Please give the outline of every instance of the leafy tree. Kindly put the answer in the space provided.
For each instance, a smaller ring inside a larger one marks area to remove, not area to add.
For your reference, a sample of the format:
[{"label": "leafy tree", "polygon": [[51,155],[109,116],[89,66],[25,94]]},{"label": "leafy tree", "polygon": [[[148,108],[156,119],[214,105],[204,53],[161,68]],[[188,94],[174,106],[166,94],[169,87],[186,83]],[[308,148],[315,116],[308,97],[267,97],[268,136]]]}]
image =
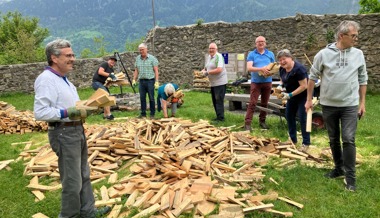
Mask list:
[{"label": "leafy tree", "polygon": [[45,61],[44,53],[44,49],[42,45],[43,40],[50,34],[47,28],[43,28],[38,26],[39,18],[31,18],[23,17],[21,13],[16,11],[17,12],[9,12],[1,17],[0,18],[0,64],[7,64],[28,63],[41,61]]},{"label": "leafy tree", "polygon": [[125,49],[127,52],[131,52],[138,51],[138,45],[142,43],[144,41],[144,37],[142,37],[133,41],[128,38],[126,41],[125,45]]},{"label": "leafy tree", "polygon": [[94,56],[93,51],[92,53],[91,49],[87,48],[84,48],[81,53],[80,56],[82,58],[89,58]]},{"label": "leafy tree", "polygon": [[359,14],[365,14],[376,13],[380,13],[380,4],[379,0],[360,0],[359,3],[361,7],[359,11]]}]

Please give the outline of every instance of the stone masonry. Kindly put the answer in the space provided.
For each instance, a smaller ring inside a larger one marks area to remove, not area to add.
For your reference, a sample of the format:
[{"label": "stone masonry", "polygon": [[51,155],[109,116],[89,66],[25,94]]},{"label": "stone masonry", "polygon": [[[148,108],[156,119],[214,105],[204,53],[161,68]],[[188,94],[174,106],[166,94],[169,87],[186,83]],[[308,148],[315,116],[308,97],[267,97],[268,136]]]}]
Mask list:
[{"label": "stone masonry", "polygon": [[[327,45],[328,41],[334,41],[332,33],[337,25],[343,20],[353,20],[360,23],[359,40],[357,47],[363,50],[366,58],[367,68],[369,76],[368,89],[376,92],[380,92],[380,64],[378,63],[380,54],[380,14],[358,15],[309,15],[297,14],[296,16],[271,20],[231,23],[219,22],[185,26],[157,27],[148,33],[146,39],[149,49],[159,60],[160,83],[172,82],[189,87],[193,85],[193,70],[200,70],[204,65],[204,59],[209,43],[214,42],[218,43],[219,52],[234,53],[247,53],[254,48],[254,41],[257,36],[262,35],[266,37],[268,46],[274,53],[285,48],[289,49],[301,63],[310,68],[305,53],[312,62],[314,56],[319,50]],[[47,63],[33,63],[31,64],[9,65],[0,66],[0,93],[11,91],[28,92],[33,92],[33,84],[35,79]],[[78,87],[87,87],[91,85],[92,76],[99,64],[108,57],[92,59],[77,59],[75,66],[75,70],[68,75],[69,79]],[[135,58],[139,54],[136,52],[119,54],[126,69],[131,69],[128,73],[131,77]]]}]

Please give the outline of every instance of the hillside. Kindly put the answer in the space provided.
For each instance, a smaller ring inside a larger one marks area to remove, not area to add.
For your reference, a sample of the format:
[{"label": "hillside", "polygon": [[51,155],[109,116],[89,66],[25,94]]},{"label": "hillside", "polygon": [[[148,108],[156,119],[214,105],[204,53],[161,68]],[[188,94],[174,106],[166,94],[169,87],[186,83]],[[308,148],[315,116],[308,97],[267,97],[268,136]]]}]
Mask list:
[{"label": "hillside", "polygon": [[9,11],[19,11],[25,16],[39,17],[41,26],[50,29],[51,38],[62,37],[71,40],[75,45],[76,53],[80,53],[83,48],[90,48],[94,45],[93,38],[104,36],[109,51],[115,50],[124,51],[125,43],[128,39],[132,41],[145,36],[148,31],[153,27],[152,1],[154,1],[155,24],[161,27],[194,24],[199,19],[209,22],[217,21],[236,22],[273,19],[282,17],[293,16],[297,13],[310,14],[357,14],[359,7],[358,0],[322,0],[318,1],[312,0],[289,0],[285,2],[281,0],[239,0],[235,1],[227,0],[221,0],[214,2],[195,0],[106,0],[0,0],[0,12],[4,14]]}]

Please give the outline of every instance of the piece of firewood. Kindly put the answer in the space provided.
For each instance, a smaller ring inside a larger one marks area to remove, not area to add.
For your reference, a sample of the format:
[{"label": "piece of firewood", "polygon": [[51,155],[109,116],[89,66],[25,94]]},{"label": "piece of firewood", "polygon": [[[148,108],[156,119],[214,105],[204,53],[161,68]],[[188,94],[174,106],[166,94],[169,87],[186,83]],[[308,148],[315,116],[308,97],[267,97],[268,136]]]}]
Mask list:
[{"label": "piece of firewood", "polygon": [[291,200],[287,198],[282,197],[278,197],[278,199],[283,201],[287,202],[287,203],[297,207],[301,209],[305,206],[304,205]]}]

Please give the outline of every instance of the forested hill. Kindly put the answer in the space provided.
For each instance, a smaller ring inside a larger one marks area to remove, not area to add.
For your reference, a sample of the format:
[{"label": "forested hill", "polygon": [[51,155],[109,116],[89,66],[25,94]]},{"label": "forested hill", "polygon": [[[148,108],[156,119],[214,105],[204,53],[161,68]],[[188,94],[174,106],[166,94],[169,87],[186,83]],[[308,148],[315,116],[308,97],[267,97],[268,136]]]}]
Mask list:
[{"label": "forested hill", "polygon": [[220,21],[231,22],[262,20],[293,16],[297,13],[310,14],[357,14],[359,9],[359,0],[220,0],[216,1],[194,0],[71,0],[0,0],[0,11],[3,15],[9,11],[20,11],[23,16],[38,17],[42,27],[48,28],[53,38],[62,37],[70,40],[76,45],[76,53],[85,48],[94,47],[93,38],[104,36],[104,41],[108,43],[106,47],[110,52],[114,49],[124,52],[127,39],[131,41],[145,36],[148,31],[153,27],[152,2],[154,2],[154,16],[156,24],[161,27],[195,24],[197,20],[202,19],[206,22]]}]

